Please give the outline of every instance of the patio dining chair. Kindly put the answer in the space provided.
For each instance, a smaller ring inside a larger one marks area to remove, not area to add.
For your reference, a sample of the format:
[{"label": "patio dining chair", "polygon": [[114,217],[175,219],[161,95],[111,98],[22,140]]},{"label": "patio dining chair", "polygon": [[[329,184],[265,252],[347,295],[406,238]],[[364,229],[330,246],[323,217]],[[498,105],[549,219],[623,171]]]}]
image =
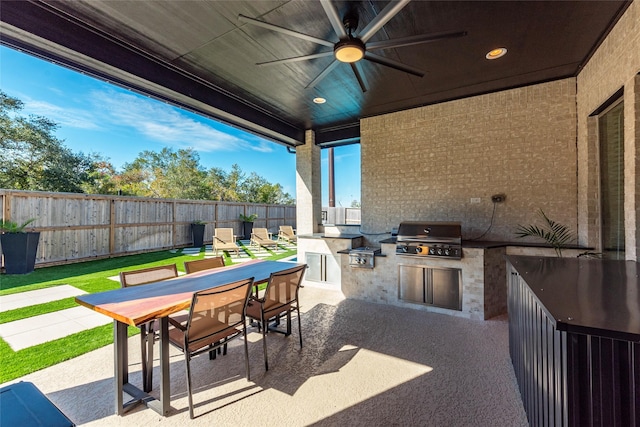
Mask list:
[{"label": "patio dining chair", "polygon": [[[122,288],[152,283],[176,277],[178,276],[177,269],[175,264],[166,265],[130,271],[119,272],[120,281]],[[144,324],[140,325],[141,349],[143,390],[146,392],[150,391],[152,387],[151,380],[151,372],[153,368],[153,347],[155,339],[154,324],[153,320]]]},{"label": "patio dining chair", "polygon": [[281,225],[280,227],[279,225],[278,241],[282,241],[281,240],[285,241],[289,243],[296,243],[297,241],[297,236],[296,236],[292,226],[288,225]]},{"label": "patio dining chair", "polygon": [[198,260],[190,261],[185,261],[184,264],[185,270],[187,274],[217,268],[224,267],[225,265],[224,256],[217,256],[212,258],[206,258]]},{"label": "patio dining chair", "polygon": [[250,246],[257,246],[258,250],[261,250],[262,247],[269,248],[273,248],[277,250],[278,246],[278,242],[273,239],[271,233],[270,234],[266,228],[254,228],[252,234],[251,232]]},{"label": "patio dining chair", "polygon": [[253,277],[243,280],[197,292],[193,294],[189,315],[186,322],[181,322],[170,316],[168,321],[172,327],[169,331],[169,339],[171,344],[183,352],[185,357],[187,380],[187,388],[190,418],[194,418],[190,361],[194,356],[207,352],[212,353],[222,346],[226,346],[230,340],[244,336],[245,367],[247,379],[250,380],[250,373],[246,327],[246,313],[247,305],[253,283]]},{"label": "patio dining chair", "polygon": [[229,251],[234,251],[238,257],[239,255],[239,249],[236,243],[233,228],[215,228],[214,233],[213,241],[213,245],[212,245],[215,255],[218,255],[218,250]]},{"label": "patio dining chair", "polygon": [[[247,308],[247,316],[258,322],[263,336],[263,348],[265,364],[265,369],[268,370],[268,362],[266,338],[267,331],[284,333],[287,336],[291,334],[291,313],[297,310],[300,348],[303,346],[302,339],[301,322],[298,295],[299,290],[307,264],[298,266],[276,273],[271,274],[263,295],[261,298],[254,297],[250,298]],[[286,316],[286,331],[282,331],[274,328],[269,328],[268,322],[273,321],[278,324],[282,316]]]}]

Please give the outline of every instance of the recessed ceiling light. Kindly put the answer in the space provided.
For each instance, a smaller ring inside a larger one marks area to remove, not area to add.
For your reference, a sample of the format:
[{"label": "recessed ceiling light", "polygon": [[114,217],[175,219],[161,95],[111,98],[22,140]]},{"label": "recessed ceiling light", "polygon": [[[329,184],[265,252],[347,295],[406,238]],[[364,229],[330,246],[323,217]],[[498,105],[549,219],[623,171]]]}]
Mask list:
[{"label": "recessed ceiling light", "polygon": [[313,102],[317,104],[324,104],[326,101],[326,99],[321,97],[317,97],[313,99]]},{"label": "recessed ceiling light", "polygon": [[486,54],[486,59],[492,60],[495,59],[499,58],[503,56],[507,53],[507,49],[503,47],[499,48],[497,48],[492,50]]}]

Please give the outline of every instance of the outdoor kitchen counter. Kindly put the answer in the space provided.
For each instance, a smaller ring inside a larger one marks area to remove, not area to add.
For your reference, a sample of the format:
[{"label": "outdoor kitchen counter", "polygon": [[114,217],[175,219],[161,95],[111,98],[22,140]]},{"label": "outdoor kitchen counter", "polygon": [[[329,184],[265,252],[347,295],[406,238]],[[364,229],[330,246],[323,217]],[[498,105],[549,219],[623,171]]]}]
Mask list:
[{"label": "outdoor kitchen counter", "polygon": [[[519,241],[494,241],[472,240],[466,240],[462,239],[462,248],[492,249],[497,248],[517,247],[524,248],[543,248],[552,249],[550,245],[543,243],[539,243],[521,240]],[[584,247],[576,245],[567,245],[565,249],[575,249],[585,251],[593,248]],[[396,244],[396,238],[392,237],[380,241],[381,244]]]},{"label": "outdoor kitchen counter", "polygon": [[632,261],[550,257],[506,256],[508,268],[509,351],[530,425],[587,425],[640,426],[640,376],[637,371],[640,353],[640,263]]},{"label": "outdoor kitchen counter", "polygon": [[362,238],[364,235],[356,234],[350,234],[340,233],[336,234],[326,233],[316,233],[312,234],[308,234],[298,235],[298,238],[319,239],[323,239],[327,238],[334,239],[353,239]]},{"label": "outdoor kitchen counter", "polygon": [[576,258],[508,256],[507,260],[528,286],[558,330],[597,335],[640,342],[640,264],[632,261],[603,260]]}]

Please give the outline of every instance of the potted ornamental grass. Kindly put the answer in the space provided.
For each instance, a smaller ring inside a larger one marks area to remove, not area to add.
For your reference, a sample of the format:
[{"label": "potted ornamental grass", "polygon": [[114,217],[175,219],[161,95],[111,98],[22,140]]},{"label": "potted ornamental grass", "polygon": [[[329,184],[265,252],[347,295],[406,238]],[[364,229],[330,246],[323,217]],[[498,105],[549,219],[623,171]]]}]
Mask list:
[{"label": "potted ornamental grass", "polygon": [[259,218],[257,214],[254,213],[249,215],[240,214],[239,217],[243,224],[243,231],[244,239],[250,239],[253,228],[253,224],[256,219]]},{"label": "potted ornamental grass", "polygon": [[203,247],[203,242],[206,222],[197,220],[191,223],[191,230],[193,242],[193,247]]},{"label": "potted ornamental grass", "polygon": [[26,274],[32,272],[35,267],[35,260],[40,234],[40,232],[28,232],[24,230],[26,226],[35,221],[35,217],[21,224],[8,220],[0,220],[0,242],[1,252],[4,257],[4,266],[6,274]]}]

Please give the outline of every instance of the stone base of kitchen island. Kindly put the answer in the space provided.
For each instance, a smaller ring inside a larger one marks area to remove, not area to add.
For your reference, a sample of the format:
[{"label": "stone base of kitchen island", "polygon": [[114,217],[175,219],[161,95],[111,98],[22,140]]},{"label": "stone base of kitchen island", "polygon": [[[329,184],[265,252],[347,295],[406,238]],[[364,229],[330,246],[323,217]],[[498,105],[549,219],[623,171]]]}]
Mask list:
[{"label": "stone base of kitchen island", "polygon": [[[350,267],[347,253],[341,255],[341,288],[345,297],[359,299],[376,303],[399,306],[480,320],[485,320],[507,312],[506,262],[504,258],[506,251],[506,247],[490,248],[463,248],[463,256],[461,260],[406,256],[399,256],[395,254],[396,244],[382,244],[382,256],[375,256],[375,267],[371,269]],[[462,311],[452,310],[429,305],[405,301],[399,298],[399,264],[438,268],[457,268],[462,270]]]}]

